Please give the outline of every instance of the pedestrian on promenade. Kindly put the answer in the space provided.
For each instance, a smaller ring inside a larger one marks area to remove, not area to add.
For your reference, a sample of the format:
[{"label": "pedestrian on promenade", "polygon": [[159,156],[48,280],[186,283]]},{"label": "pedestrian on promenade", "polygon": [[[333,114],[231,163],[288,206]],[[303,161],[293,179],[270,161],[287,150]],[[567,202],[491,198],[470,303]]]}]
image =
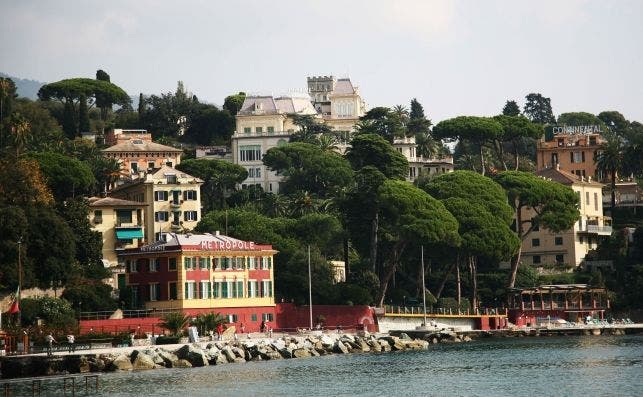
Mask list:
[{"label": "pedestrian on promenade", "polygon": [[67,334],[68,348],[69,353],[75,352],[75,338],[73,334],[69,334],[68,336]]},{"label": "pedestrian on promenade", "polygon": [[217,333],[218,337],[219,342],[222,338],[223,328],[222,324],[218,324],[216,328]]},{"label": "pedestrian on promenade", "polygon": [[264,320],[262,320],[260,327],[260,332],[263,333],[266,331],[266,324]]},{"label": "pedestrian on promenade", "polygon": [[51,356],[53,355],[52,351],[52,347],[53,343],[57,343],[50,331],[46,336],[45,339],[47,346],[47,356]]},{"label": "pedestrian on promenade", "polygon": [[244,323],[241,323],[240,326],[240,330],[241,334],[245,334],[245,327]]}]

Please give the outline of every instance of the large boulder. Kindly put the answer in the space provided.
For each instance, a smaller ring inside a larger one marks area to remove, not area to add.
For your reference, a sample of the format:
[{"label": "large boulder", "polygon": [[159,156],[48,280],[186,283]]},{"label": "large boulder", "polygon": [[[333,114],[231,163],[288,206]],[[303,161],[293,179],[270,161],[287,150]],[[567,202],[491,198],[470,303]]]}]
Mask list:
[{"label": "large boulder", "polygon": [[121,354],[115,358],[111,363],[112,369],[122,371],[128,371],[133,369],[133,367],[129,357],[128,358],[125,354]]},{"label": "large boulder", "polygon": [[311,357],[311,355],[310,351],[304,348],[301,348],[293,350],[292,355],[293,358],[304,358]]},{"label": "large boulder", "polygon": [[329,348],[333,347],[335,343],[335,340],[329,336],[327,335],[322,335],[320,339],[320,341],[323,345],[324,347]]},{"label": "large boulder", "polygon": [[237,357],[230,346],[225,346],[221,351],[225,357],[227,361],[227,362],[231,363],[235,362],[235,360]]},{"label": "large boulder", "polygon": [[345,345],[340,341],[337,341],[334,346],[333,350],[335,353],[346,354],[349,352]]},{"label": "large boulder", "polygon": [[185,345],[177,350],[175,353],[179,359],[184,359],[190,362],[193,367],[198,367],[205,366],[209,365],[208,359],[204,351],[200,347],[199,345],[193,344],[191,345]]},{"label": "large boulder", "polygon": [[157,367],[157,366],[151,356],[147,355],[139,351],[132,363],[133,369],[138,370],[153,369]]},{"label": "large boulder", "polygon": [[380,343],[375,339],[369,339],[368,342],[367,342],[372,351],[379,352],[383,351],[382,350],[382,347]]},{"label": "large boulder", "polygon": [[191,368],[192,366],[192,365],[188,360],[182,359],[178,359],[173,365],[174,368]]},{"label": "large boulder", "polygon": [[157,349],[157,354],[162,361],[163,361],[163,365],[168,368],[176,367],[175,366],[176,362],[179,360],[178,356],[171,352],[167,351],[163,349]]}]

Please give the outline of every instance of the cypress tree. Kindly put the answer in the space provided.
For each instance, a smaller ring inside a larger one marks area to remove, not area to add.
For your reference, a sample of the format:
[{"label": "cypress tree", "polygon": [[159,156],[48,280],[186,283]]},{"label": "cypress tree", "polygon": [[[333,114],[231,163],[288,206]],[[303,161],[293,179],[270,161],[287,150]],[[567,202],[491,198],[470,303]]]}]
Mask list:
[{"label": "cypress tree", "polygon": [[79,100],[79,132],[86,132],[90,131],[90,123],[88,113],[87,104],[87,100],[85,96],[86,95],[82,95]]}]

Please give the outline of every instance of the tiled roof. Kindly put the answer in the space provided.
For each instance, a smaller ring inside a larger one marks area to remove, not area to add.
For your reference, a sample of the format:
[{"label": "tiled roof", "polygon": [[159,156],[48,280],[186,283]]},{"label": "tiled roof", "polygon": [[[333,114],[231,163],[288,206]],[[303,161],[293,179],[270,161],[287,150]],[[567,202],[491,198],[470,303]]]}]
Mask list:
[{"label": "tiled roof", "polygon": [[242,105],[238,113],[240,115],[267,114],[277,114],[277,108],[273,96],[246,96]]},{"label": "tiled roof", "polygon": [[117,144],[101,151],[107,153],[116,152],[181,152],[183,150],[172,147],[153,142],[142,140],[136,139],[132,139],[125,142]]},{"label": "tiled roof", "polygon": [[125,200],[109,197],[103,197],[105,198],[97,197],[92,197],[88,199],[90,207],[118,207],[147,206],[148,204],[140,202]]},{"label": "tiled roof", "polygon": [[309,98],[305,98],[291,97],[287,96],[274,98],[271,96],[251,96],[245,98],[244,102],[238,114],[241,115],[258,115],[281,114],[289,114],[293,113],[306,114],[317,114],[311,103]]},{"label": "tiled roof", "polygon": [[601,184],[595,181],[588,181],[588,179],[582,179],[576,175],[572,173],[562,170],[554,168],[547,168],[536,172],[536,175],[567,185],[578,184],[587,184],[599,186],[603,186]]}]

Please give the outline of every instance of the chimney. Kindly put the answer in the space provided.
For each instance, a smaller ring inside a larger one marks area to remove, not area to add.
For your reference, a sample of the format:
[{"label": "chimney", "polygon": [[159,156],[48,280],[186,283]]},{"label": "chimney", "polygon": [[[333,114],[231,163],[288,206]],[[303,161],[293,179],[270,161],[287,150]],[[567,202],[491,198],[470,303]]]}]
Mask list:
[{"label": "chimney", "polygon": [[590,176],[588,176],[588,182],[591,183],[592,181],[592,177]]},{"label": "chimney", "polygon": [[215,236],[219,236],[220,235],[220,231],[218,230],[215,231]]}]

